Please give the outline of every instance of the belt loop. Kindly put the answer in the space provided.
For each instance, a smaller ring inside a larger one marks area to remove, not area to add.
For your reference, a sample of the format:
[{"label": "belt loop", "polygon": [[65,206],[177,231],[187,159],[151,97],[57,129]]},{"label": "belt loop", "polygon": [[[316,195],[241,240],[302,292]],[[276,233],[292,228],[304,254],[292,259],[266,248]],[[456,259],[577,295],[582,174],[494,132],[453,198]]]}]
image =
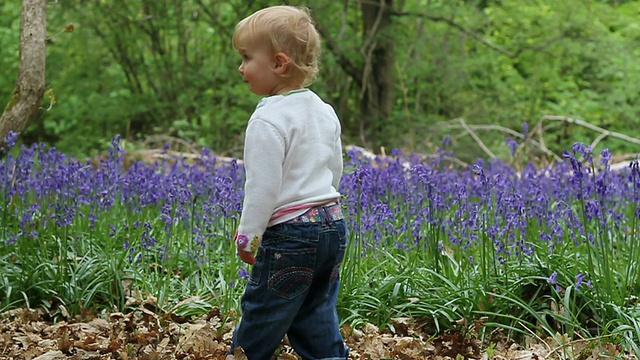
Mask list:
[{"label": "belt loop", "polygon": [[324,219],[327,224],[331,224],[332,223],[332,219],[329,213],[328,208],[327,206],[323,206],[322,209]]}]

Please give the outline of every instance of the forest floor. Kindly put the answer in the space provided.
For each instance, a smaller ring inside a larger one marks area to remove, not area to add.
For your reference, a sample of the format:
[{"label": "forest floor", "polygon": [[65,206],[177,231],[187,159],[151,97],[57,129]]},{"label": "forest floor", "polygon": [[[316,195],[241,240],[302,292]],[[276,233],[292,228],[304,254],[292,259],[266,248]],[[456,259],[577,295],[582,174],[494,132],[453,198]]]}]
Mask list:
[{"label": "forest floor", "polygon": [[[98,317],[90,311],[72,319],[65,319],[65,311],[56,310],[57,321],[52,321],[52,316],[42,310],[16,309],[0,314],[0,359],[56,360],[61,359],[89,360],[94,359],[246,359],[239,350],[233,357],[225,355],[231,341],[234,324],[230,319],[225,319],[216,308],[205,316],[185,318],[173,314],[159,315],[151,303],[140,304],[128,313],[115,312]],[[623,352],[620,346],[596,340],[566,340],[566,347],[559,346],[557,340],[541,339],[533,334],[525,348],[505,338],[489,345],[483,344],[472,335],[456,331],[449,331],[438,337],[430,337],[420,333],[411,319],[401,318],[393,321],[395,332],[382,331],[370,323],[355,329],[343,327],[346,343],[351,348],[350,359],[398,359],[402,360],[423,359],[596,359],[606,357],[625,359],[638,359],[632,355]],[[278,359],[289,360],[299,359],[284,341],[278,352]]]}]

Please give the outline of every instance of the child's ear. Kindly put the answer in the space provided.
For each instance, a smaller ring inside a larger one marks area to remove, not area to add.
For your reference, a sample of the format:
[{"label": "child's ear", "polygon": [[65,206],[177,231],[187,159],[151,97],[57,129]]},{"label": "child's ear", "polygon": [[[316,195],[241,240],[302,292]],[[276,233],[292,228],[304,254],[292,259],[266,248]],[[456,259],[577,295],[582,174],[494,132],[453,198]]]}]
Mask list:
[{"label": "child's ear", "polygon": [[282,74],[286,73],[288,66],[290,62],[290,59],[288,55],[282,52],[280,52],[275,55],[274,69],[277,73]]}]

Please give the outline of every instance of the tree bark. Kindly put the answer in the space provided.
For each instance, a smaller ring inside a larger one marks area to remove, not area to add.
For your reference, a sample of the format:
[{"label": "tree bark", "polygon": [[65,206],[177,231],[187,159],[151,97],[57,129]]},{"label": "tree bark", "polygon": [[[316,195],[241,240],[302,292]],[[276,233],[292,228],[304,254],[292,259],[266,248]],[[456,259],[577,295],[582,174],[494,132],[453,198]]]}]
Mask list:
[{"label": "tree bark", "polygon": [[24,131],[37,114],[45,91],[46,39],[46,12],[47,0],[23,0],[22,5],[20,33],[20,50],[18,75],[14,90],[0,119],[0,146],[4,146],[4,140],[9,131],[20,132]]},{"label": "tree bark", "polygon": [[363,70],[361,95],[360,99],[361,127],[360,132],[363,143],[377,151],[379,147],[384,145],[383,141],[385,124],[388,122],[393,106],[394,77],[393,60],[393,38],[389,32],[392,22],[393,0],[362,1],[362,18],[365,40],[362,47],[362,52],[366,62]]}]

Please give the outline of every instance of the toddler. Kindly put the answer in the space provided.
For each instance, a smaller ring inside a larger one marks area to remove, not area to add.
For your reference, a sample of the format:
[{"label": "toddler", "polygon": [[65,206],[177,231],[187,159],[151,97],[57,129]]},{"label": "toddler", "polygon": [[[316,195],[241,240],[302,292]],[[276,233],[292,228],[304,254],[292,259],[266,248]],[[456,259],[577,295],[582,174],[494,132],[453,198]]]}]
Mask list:
[{"label": "toddler", "polygon": [[246,173],[245,194],[242,212],[235,239],[240,259],[253,266],[246,290],[241,300],[242,318],[234,333],[231,352],[238,347],[242,348],[249,360],[263,360],[270,359],[286,333],[294,350],[304,359],[346,359],[349,353],[340,333],[336,308],[340,269],[346,246],[346,227],[339,202],[340,194],[338,190],[343,168],[340,122],[333,108],[307,88],[317,74],[321,40],[307,9],[289,6],[273,6],[258,11],[238,23],[233,38],[233,44],[243,59],[238,69],[252,93],[264,96],[249,119],[245,137],[244,162]]}]

